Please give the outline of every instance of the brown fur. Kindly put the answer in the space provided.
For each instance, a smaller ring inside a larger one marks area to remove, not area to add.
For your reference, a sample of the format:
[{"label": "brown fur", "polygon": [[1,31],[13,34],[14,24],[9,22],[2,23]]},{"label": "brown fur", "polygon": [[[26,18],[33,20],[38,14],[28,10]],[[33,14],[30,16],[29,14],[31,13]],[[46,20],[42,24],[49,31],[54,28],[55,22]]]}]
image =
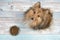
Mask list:
[{"label": "brown fur", "polygon": [[29,22],[30,28],[37,29],[43,29],[48,28],[51,22],[52,18],[52,14],[50,9],[41,8],[40,3],[41,2],[37,2],[34,6],[27,10],[24,15],[25,15],[24,18],[25,21],[30,21],[31,19],[31,22]]}]

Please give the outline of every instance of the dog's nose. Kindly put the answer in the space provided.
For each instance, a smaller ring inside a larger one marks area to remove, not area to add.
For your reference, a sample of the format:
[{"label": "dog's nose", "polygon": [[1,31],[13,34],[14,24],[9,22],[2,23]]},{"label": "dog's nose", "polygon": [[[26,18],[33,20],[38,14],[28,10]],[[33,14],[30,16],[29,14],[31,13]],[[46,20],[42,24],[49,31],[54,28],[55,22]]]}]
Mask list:
[{"label": "dog's nose", "polygon": [[32,21],[34,18],[31,18]]}]

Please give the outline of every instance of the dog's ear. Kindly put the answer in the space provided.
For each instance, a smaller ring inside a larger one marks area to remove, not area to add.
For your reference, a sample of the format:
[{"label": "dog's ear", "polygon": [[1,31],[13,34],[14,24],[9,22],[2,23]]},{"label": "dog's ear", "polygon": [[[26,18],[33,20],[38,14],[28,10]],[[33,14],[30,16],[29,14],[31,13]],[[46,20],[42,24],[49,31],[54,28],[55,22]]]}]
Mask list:
[{"label": "dog's ear", "polygon": [[38,2],[34,4],[33,7],[34,8],[41,8],[41,4],[42,3]]}]

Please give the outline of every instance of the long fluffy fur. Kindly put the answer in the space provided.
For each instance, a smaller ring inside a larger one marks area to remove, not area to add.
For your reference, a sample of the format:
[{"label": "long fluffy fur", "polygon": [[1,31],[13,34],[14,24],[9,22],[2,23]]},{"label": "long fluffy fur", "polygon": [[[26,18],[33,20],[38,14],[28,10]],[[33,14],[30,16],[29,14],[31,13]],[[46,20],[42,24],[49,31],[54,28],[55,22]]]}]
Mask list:
[{"label": "long fluffy fur", "polygon": [[27,21],[31,21],[28,23],[30,26],[30,28],[37,29],[44,29],[48,28],[52,20],[52,16],[53,16],[50,9],[46,8],[45,10],[45,8],[41,8],[40,2],[38,2],[34,5],[32,5],[34,6],[30,8],[25,12],[24,16],[24,20]]}]

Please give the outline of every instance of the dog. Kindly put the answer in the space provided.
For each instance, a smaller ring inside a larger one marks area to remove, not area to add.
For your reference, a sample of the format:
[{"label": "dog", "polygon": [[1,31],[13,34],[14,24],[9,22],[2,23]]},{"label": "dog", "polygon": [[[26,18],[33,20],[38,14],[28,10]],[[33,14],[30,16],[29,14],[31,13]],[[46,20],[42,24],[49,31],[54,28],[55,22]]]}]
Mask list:
[{"label": "dog", "polygon": [[30,21],[28,23],[30,27],[31,28],[36,30],[39,29],[40,30],[41,29],[45,29],[49,27],[50,27],[51,21],[52,23],[52,18],[53,16],[51,10],[47,8],[41,8],[41,4],[42,3],[38,2],[36,3],[25,12],[24,17],[24,21]]}]

